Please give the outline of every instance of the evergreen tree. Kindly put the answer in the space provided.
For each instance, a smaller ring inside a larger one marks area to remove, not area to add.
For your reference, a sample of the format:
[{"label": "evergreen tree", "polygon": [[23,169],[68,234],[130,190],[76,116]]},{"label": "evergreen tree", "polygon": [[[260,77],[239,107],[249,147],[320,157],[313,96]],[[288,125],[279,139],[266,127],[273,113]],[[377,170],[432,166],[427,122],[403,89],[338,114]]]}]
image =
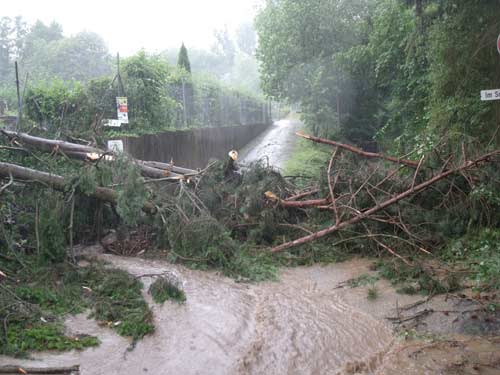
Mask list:
[{"label": "evergreen tree", "polygon": [[181,47],[179,52],[177,65],[180,67],[184,68],[187,72],[191,73],[191,67],[189,59],[187,50],[184,44],[184,42]]}]

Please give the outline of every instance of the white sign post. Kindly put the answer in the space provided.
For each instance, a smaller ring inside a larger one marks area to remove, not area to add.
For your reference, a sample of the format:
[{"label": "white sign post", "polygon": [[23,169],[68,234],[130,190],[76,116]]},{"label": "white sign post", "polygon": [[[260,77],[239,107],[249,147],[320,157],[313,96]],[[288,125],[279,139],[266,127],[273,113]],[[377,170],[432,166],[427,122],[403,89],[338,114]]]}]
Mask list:
[{"label": "white sign post", "polygon": [[493,90],[482,90],[481,93],[481,100],[484,101],[500,100],[500,89],[495,89]]}]

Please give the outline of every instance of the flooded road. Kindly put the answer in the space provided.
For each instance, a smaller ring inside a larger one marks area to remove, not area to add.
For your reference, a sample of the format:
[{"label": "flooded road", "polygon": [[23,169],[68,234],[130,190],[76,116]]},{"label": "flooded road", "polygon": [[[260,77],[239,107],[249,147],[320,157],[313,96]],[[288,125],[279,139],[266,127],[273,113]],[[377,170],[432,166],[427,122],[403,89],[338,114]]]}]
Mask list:
[{"label": "flooded road", "polygon": [[278,169],[283,169],[285,164],[293,150],[298,138],[294,133],[300,130],[303,125],[301,121],[292,119],[283,119],[276,122],[252,141],[239,152],[240,156],[239,161],[243,164],[248,163],[262,159]]},{"label": "flooded road", "polygon": [[[130,343],[107,328],[101,327],[84,315],[68,318],[67,325],[71,334],[83,333],[97,335],[102,343],[96,348],[59,354],[33,353],[34,362],[0,358],[0,363],[19,364],[26,366],[62,366],[80,364],[83,375],[112,374],[279,374],[335,374],[342,371],[350,363],[369,363],[388,350],[393,340],[390,326],[346,302],[335,285],[367,270],[367,262],[359,260],[328,267],[318,266],[283,270],[280,282],[269,282],[258,284],[242,284],[210,272],[194,271],[164,262],[112,256],[104,256],[112,265],[126,270],[134,275],[173,271],[184,284],[187,300],[183,305],[167,302],[161,306],[152,303],[150,296],[146,296],[152,306],[156,331],[139,342],[134,350],[126,351]],[[152,279],[144,278],[145,291]]]},{"label": "flooded road", "polygon": [[[174,274],[183,284],[188,300],[182,305],[168,301],[162,305],[154,304],[149,296],[144,292],[153,312],[155,332],[139,341],[134,349],[129,351],[130,341],[108,328],[100,326],[84,314],[68,318],[66,324],[69,335],[88,334],[97,336],[101,341],[100,347],[64,353],[34,353],[31,360],[0,357],[0,365],[15,365],[29,367],[71,366],[79,364],[83,375],[173,374],[194,375],[216,374],[225,375],[337,374],[341,375],[362,374],[386,375],[455,374],[500,374],[500,338],[478,338],[462,336],[456,339],[433,342],[426,339],[405,342],[395,336],[392,325],[384,318],[397,313],[399,307],[421,300],[421,296],[398,295],[387,281],[378,280],[377,285],[379,297],[373,301],[367,300],[366,287],[351,288],[342,286],[346,281],[371,272],[369,260],[357,259],[338,264],[284,269],[280,272],[280,281],[255,284],[238,283],[215,273],[191,270],[162,261],[102,255],[103,260],[136,276],[169,273]],[[434,308],[447,308],[442,298],[435,301]],[[143,277],[146,291],[154,278]]]}]

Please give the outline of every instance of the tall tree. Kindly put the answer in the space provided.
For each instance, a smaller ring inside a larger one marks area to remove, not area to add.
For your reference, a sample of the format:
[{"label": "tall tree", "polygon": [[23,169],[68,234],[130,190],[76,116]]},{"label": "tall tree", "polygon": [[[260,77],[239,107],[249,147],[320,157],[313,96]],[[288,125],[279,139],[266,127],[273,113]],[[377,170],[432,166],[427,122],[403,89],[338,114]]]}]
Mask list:
[{"label": "tall tree", "polygon": [[177,63],[177,65],[185,70],[190,73],[191,73],[191,65],[189,59],[187,48],[185,46],[183,42],[182,45],[179,51]]},{"label": "tall tree", "polygon": [[243,23],[238,27],[236,35],[237,44],[240,51],[248,55],[254,55],[257,43],[257,38],[255,30],[252,24],[248,23]]}]

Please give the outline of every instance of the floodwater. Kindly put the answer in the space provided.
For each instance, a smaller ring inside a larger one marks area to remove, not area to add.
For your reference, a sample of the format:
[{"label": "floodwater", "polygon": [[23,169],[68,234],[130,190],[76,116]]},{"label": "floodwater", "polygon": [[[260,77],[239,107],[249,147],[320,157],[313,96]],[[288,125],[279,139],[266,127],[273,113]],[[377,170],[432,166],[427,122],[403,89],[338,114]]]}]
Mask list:
[{"label": "floodwater", "polygon": [[240,152],[239,162],[244,164],[263,159],[269,165],[282,170],[293,149],[298,138],[294,133],[300,130],[303,125],[299,120],[285,119],[276,122],[243,148]]},{"label": "floodwater", "polygon": [[[335,374],[352,362],[371,362],[389,349],[393,339],[390,327],[366,313],[349,305],[343,298],[340,289],[335,289],[336,285],[366,270],[367,261],[356,261],[325,267],[320,266],[283,270],[281,281],[256,284],[239,283],[210,272],[194,271],[160,261],[104,256],[106,260],[136,276],[144,274],[172,272],[183,282],[188,301],[183,305],[167,302],[162,306],[153,304],[147,294],[148,301],[152,304],[156,331],[139,342],[133,351],[127,351],[130,341],[115,334],[111,329],[100,327],[83,315],[68,318],[67,324],[70,334],[96,334],[102,342],[97,348],[58,354],[44,353],[33,355],[35,361],[22,361],[0,358],[0,363],[19,364],[26,366],[62,366],[80,364],[82,374],[218,374]],[[153,278],[144,278],[145,291]]]},{"label": "floodwater", "polygon": [[[373,301],[367,300],[366,287],[352,288],[344,286],[346,281],[369,272],[370,260],[359,259],[325,266],[319,265],[281,270],[279,281],[254,284],[239,283],[213,272],[196,271],[162,261],[102,255],[103,260],[136,276],[171,273],[182,283],[188,299],[183,305],[168,301],[162,305],[154,304],[148,294],[144,292],[153,312],[155,332],[139,341],[134,349],[129,351],[130,341],[118,335],[109,328],[100,326],[84,314],[67,318],[68,335],[89,334],[98,336],[101,341],[100,347],[64,353],[34,353],[31,361],[0,357],[0,365],[16,365],[30,367],[70,366],[80,364],[82,375],[155,374],[226,374],[230,375],[333,374],[406,374],[500,374],[500,339],[462,337],[435,343],[423,341],[402,342],[395,337],[392,326],[385,318],[396,314],[399,307],[413,303],[423,297],[398,295],[386,281],[377,281],[379,297]],[[433,308],[450,309],[443,300],[435,300]],[[146,291],[154,277],[142,277]]]}]

